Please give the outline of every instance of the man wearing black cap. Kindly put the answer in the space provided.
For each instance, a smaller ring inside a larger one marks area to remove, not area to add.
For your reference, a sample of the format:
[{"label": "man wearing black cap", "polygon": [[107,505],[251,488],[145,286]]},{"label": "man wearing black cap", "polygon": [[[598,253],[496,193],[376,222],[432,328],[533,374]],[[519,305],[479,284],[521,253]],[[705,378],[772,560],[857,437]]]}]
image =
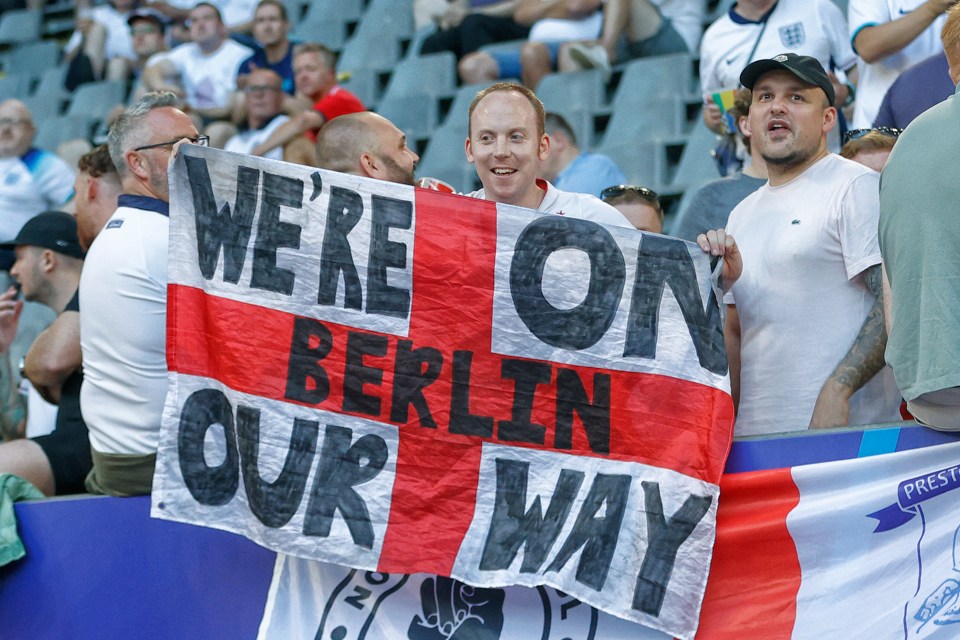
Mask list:
[{"label": "man wearing black cap", "polygon": [[165,37],[166,17],[154,9],[145,8],[132,11],[127,20],[130,30],[133,51],[136,57],[132,62],[131,71],[135,80],[131,97],[132,101],[140,98],[147,90],[141,80],[141,74],[148,64],[157,63],[164,59],[167,48]]},{"label": "man wearing black cap", "polygon": [[[37,337],[24,359],[21,372],[46,399],[59,404],[55,430],[50,434],[30,439],[10,440],[0,445],[0,473],[12,473],[28,480],[49,496],[84,492],[84,481],[92,466],[88,433],[80,412],[81,369],[78,290],[84,255],[78,240],[76,223],[73,217],[63,212],[51,211],[37,215],[25,224],[15,239],[0,246],[15,250],[16,260],[9,273],[20,284],[24,299],[45,304],[59,314],[52,324]],[[11,286],[0,298],[0,402],[3,406],[1,421],[5,427],[24,422],[22,402],[10,401],[18,396],[9,367],[8,350],[16,333],[23,302],[17,299],[17,290]]]},{"label": "man wearing black cap", "polygon": [[746,127],[752,143],[766,162],[770,181],[745,199],[732,211],[726,231],[736,236],[743,256],[743,275],[728,294],[727,346],[735,400],[739,400],[736,435],[749,435],[851,424],[866,424],[898,420],[899,394],[882,356],[887,337],[883,326],[880,255],[877,239],[879,204],[879,174],[827,151],[827,133],[836,125],[833,86],[818,60],[788,53],[749,64],[740,75],[742,84],[753,91]]}]

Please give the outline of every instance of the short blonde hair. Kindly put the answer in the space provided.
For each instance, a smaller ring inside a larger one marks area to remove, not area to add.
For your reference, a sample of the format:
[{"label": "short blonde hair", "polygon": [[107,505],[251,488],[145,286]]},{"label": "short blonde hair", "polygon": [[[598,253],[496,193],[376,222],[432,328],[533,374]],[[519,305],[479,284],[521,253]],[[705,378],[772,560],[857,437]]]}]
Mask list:
[{"label": "short blonde hair", "polygon": [[538,137],[541,139],[545,132],[545,119],[546,117],[544,105],[532,90],[525,86],[511,82],[498,82],[478,92],[470,105],[468,115],[468,132],[472,133],[471,123],[473,114],[477,106],[481,100],[492,93],[506,91],[510,91],[518,93],[525,97],[534,108],[536,115]]}]

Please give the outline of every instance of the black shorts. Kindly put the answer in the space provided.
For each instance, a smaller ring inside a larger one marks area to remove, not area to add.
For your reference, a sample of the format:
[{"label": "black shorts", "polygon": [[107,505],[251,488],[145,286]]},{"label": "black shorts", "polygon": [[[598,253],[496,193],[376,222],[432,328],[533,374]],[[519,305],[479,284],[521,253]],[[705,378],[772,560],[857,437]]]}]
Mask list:
[{"label": "black shorts", "polygon": [[92,466],[88,430],[82,422],[67,421],[50,434],[33,438],[45,453],[52,468],[56,495],[86,493],[84,481]]}]

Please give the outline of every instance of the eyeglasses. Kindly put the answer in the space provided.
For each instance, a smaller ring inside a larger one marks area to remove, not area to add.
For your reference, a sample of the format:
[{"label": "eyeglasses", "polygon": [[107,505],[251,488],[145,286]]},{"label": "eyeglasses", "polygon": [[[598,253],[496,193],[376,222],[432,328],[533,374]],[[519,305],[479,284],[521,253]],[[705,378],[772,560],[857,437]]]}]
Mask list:
[{"label": "eyeglasses", "polygon": [[140,151],[170,145],[171,146],[184,139],[193,144],[205,147],[209,146],[209,136],[205,135],[200,135],[194,138],[177,138],[179,139],[164,142],[141,146],[133,149],[133,151]]},{"label": "eyeglasses", "polygon": [[135,27],[131,28],[131,36],[146,35],[160,33],[160,31],[157,27],[151,26],[143,26],[139,27]]},{"label": "eyeglasses", "polygon": [[13,126],[19,126],[28,123],[28,120],[21,118],[0,118],[0,127]]},{"label": "eyeglasses", "polygon": [[273,92],[280,92],[282,88],[273,86],[265,85],[250,85],[245,87],[243,91],[248,94],[258,93]]},{"label": "eyeglasses", "polygon": [[601,200],[606,201],[610,199],[619,197],[628,192],[634,192],[642,198],[651,202],[659,203],[659,197],[656,192],[646,187],[629,185],[615,185],[603,189],[600,194]]},{"label": "eyeglasses", "polygon": [[903,131],[903,129],[881,126],[882,127],[870,128],[865,128],[850,130],[844,133],[843,140],[843,144],[860,138],[872,132],[875,132],[888,137],[897,138]]}]

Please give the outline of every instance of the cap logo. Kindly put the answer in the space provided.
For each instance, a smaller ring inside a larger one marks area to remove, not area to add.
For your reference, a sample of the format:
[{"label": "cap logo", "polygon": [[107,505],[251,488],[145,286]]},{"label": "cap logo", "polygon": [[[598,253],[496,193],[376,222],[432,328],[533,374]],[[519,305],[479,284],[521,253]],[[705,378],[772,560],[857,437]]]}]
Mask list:
[{"label": "cap logo", "polygon": [[55,241],[55,244],[60,247],[66,247],[68,244],[68,242],[64,240],[60,239],[59,239]]},{"label": "cap logo", "polygon": [[784,62],[789,58],[785,55],[781,54],[774,57],[772,60],[778,62]]}]

